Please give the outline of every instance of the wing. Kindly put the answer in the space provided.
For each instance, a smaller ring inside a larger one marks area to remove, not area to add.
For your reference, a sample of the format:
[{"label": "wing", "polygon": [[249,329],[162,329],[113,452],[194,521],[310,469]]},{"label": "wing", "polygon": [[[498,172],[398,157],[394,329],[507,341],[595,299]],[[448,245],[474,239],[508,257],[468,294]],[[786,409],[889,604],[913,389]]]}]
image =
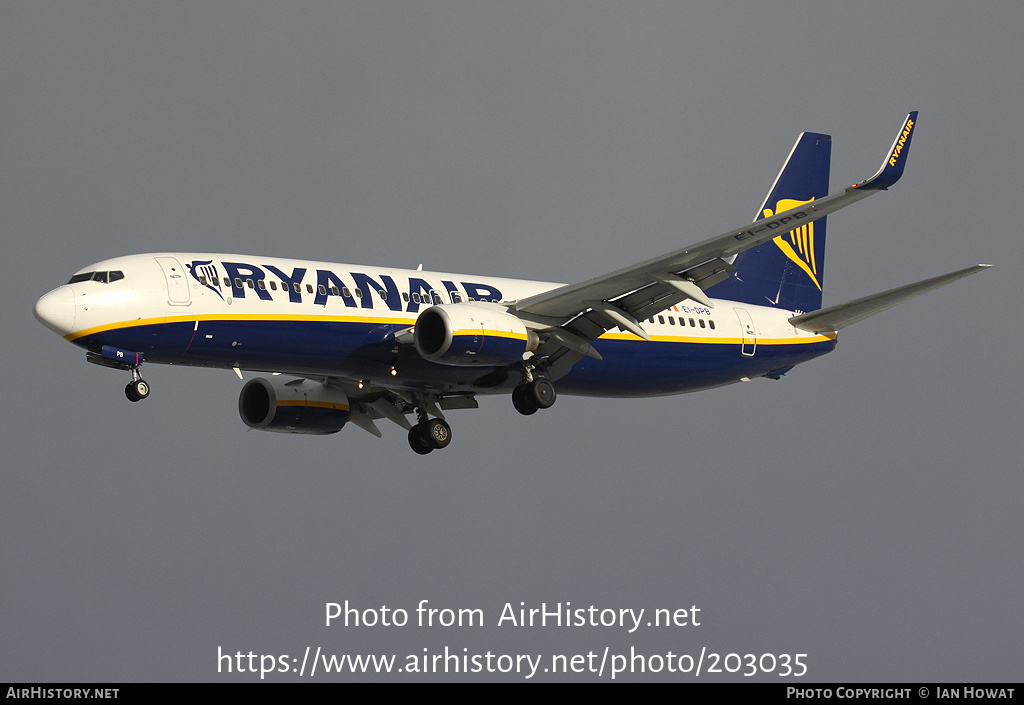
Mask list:
[{"label": "wing", "polygon": [[685,248],[582,282],[564,286],[514,302],[514,311],[526,320],[533,318],[538,328],[547,323],[552,332],[538,350],[538,356],[548,356],[548,370],[556,379],[585,355],[597,356],[589,344],[607,330],[617,327],[648,338],[639,322],[686,299],[712,306],[702,291],[728,278],[732,266],[728,260],[738,253],[766,242],[863,199],[896,183],[903,174],[917,117],[916,110],[907,116],[880,169],[870,178],[841,191],[782,212]]}]

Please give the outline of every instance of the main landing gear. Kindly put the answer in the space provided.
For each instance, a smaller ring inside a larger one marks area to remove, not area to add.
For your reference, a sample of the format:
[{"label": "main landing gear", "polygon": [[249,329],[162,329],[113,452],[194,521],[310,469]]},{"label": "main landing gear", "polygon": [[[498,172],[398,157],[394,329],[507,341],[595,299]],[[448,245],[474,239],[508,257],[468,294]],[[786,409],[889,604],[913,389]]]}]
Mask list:
[{"label": "main landing gear", "polygon": [[530,415],[535,413],[540,409],[550,408],[556,400],[556,393],[555,388],[551,380],[543,376],[534,376],[533,372],[534,366],[524,364],[522,371],[523,377],[523,382],[514,388],[512,395],[512,401],[516,410],[523,415]]},{"label": "main landing gear", "polygon": [[452,433],[450,425],[442,418],[429,418],[422,403],[416,407],[418,422],[409,430],[408,439],[410,446],[415,453],[425,455],[436,449],[441,449],[447,447],[451,441]]},{"label": "main landing gear", "polygon": [[436,449],[444,448],[451,442],[451,427],[442,418],[429,419],[426,423],[418,423],[411,428],[408,435],[409,444],[413,451],[424,456]]}]

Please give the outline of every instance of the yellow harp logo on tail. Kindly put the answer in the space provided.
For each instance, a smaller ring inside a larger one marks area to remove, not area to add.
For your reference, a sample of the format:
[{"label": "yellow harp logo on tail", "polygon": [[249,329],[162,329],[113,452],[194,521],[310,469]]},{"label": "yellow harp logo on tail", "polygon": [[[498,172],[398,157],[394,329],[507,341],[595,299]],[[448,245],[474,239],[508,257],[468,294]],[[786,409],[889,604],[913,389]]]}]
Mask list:
[{"label": "yellow harp logo on tail", "polygon": [[[807,273],[818,289],[822,289],[817,277],[817,271],[814,242],[814,223],[812,222],[801,226],[784,235],[777,236],[773,241],[785,255]],[[792,199],[780,199],[776,205],[776,212],[782,212],[812,202],[813,198],[807,201],[803,201]],[[766,209],[762,212],[766,218],[774,215],[771,209]]]}]

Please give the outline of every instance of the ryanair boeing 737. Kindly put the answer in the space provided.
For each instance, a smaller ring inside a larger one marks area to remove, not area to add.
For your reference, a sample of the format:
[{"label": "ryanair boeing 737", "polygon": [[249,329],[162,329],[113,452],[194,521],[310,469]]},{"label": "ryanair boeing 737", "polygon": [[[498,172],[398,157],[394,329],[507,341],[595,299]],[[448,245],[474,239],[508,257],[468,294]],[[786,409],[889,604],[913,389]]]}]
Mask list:
[{"label": "ryanair boeing 737", "polygon": [[442,410],[478,407],[478,394],[510,394],[516,410],[528,415],[551,406],[559,393],[608,397],[641,397],[696,391],[758,377],[777,379],[796,365],[834,350],[839,329],[916,296],[984,269],[978,265],[843,304],[822,308],[826,215],[894,185],[903,173],[917,119],[916,111],[908,115],[876,175],[829,196],[830,136],[805,132],[800,136],[753,223],[679,250],[586,281],[567,285],[489,277],[237,255],[170,253],[131,255],[89,265],[37,301],[34,314],[43,324],[86,351],[87,361],[131,373],[124,394],[135,403],[151,392],[141,373],[142,361],[232,369],[276,374],[244,383],[237,403],[242,421],[253,429],[304,434],[333,434],[349,422],[380,437],[376,420],[387,419],[408,430],[409,445],[420,455],[448,446],[452,434]]}]

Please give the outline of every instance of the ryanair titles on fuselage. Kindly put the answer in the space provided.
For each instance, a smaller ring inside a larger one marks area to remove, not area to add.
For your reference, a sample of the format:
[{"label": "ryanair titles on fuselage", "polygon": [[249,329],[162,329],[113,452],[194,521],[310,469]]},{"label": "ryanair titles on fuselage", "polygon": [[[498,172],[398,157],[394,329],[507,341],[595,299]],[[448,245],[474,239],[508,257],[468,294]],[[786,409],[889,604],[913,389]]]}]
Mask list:
[{"label": "ryanair titles on fuselage", "polygon": [[318,268],[311,271],[305,266],[292,267],[290,272],[269,264],[255,265],[250,263],[207,260],[194,260],[186,265],[193,279],[223,299],[227,296],[238,299],[254,295],[261,300],[272,301],[280,285],[279,297],[287,292],[289,302],[300,304],[312,297],[313,305],[325,305],[330,297],[340,297],[347,308],[374,308],[373,293],[392,311],[417,312],[420,306],[441,303],[437,293],[444,291],[452,302],[469,300],[498,302],[504,298],[502,292],[492,285],[476,282],[455,282],[441,279],[440,286],[417,276],[409,276],[407,286],[399,287],[392,276],[385,274],[374,276],[361,272],[350,271],[348,280],[329,269]]}]

